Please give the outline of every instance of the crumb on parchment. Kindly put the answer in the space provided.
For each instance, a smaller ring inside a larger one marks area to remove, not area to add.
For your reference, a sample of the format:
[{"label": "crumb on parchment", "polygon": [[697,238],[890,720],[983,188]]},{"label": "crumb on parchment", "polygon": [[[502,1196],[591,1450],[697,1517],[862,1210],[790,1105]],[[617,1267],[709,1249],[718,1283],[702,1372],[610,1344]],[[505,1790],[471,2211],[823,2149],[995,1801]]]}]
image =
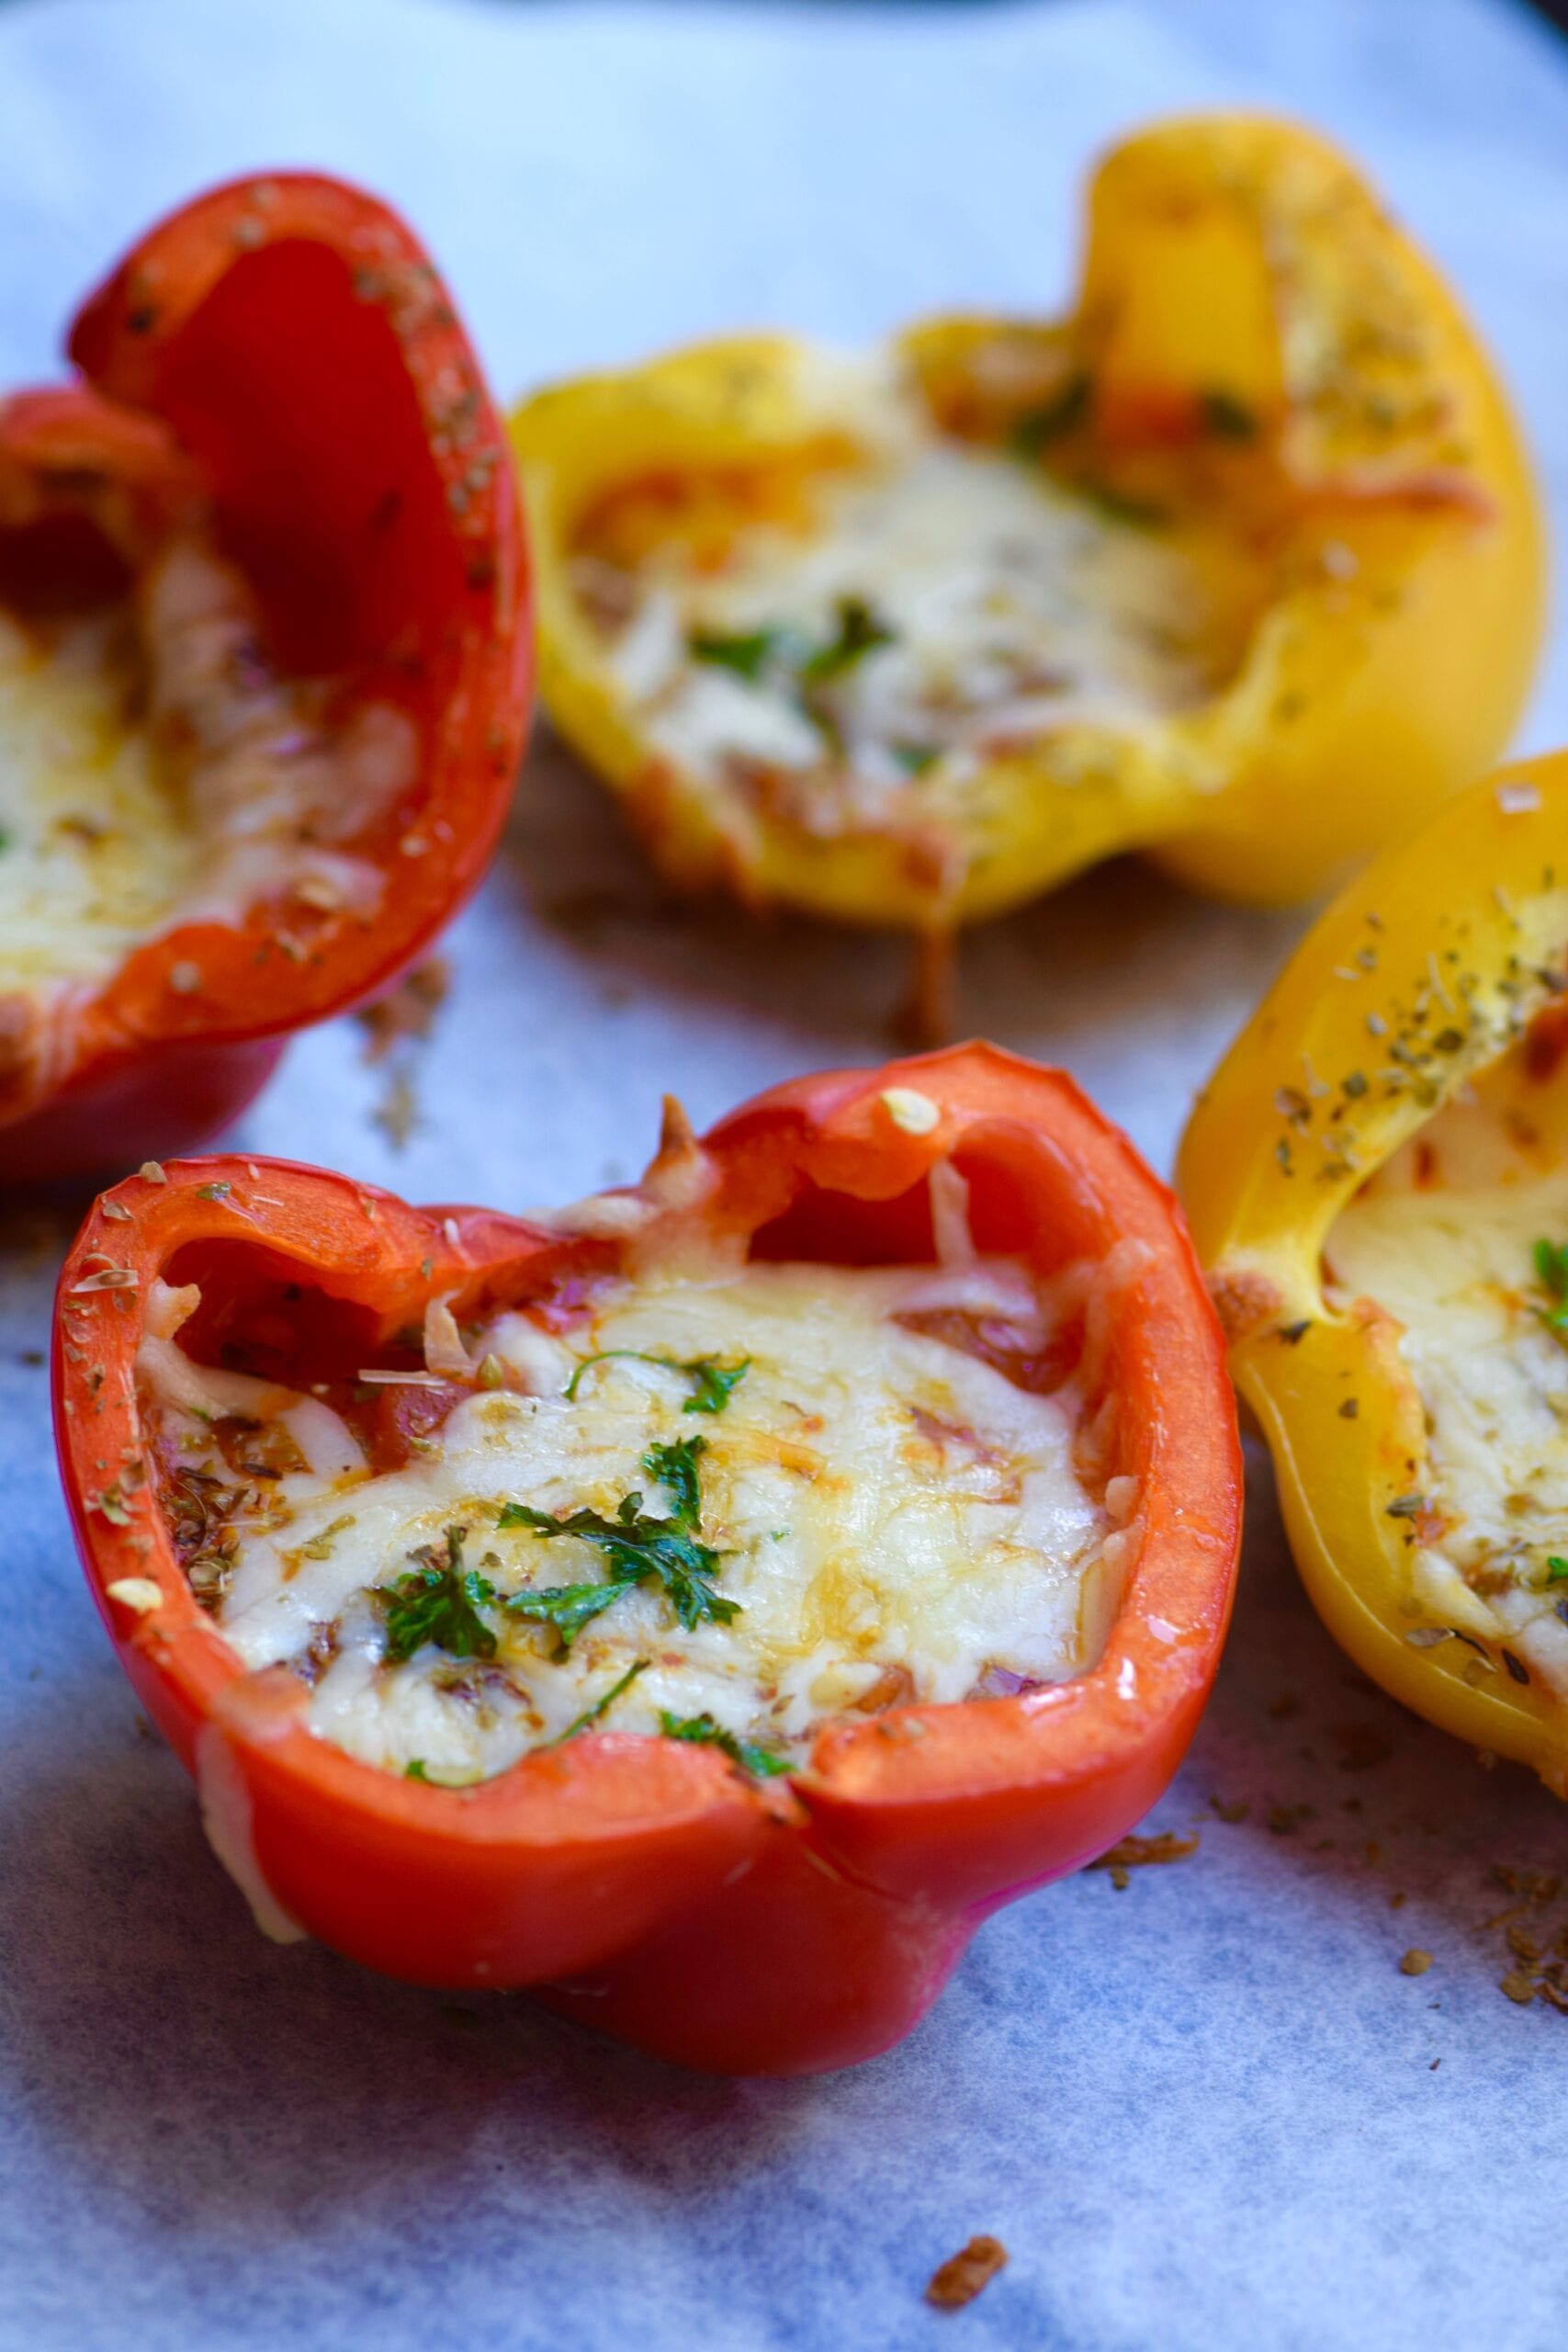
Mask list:
[{"label": "crumb on parchment", "polygon": [[1494,1883],[1516,1899],[1483,1923],[1483,1933],[1501,1929],[1512,1964],[1497,1981],[1497,1987],[1508,2000],[1523,2007],[1540,2000],[1546,2008],[1568,2015],[1568,1926],[1551,1915],[1564,1889],[1563,1876],[1494,1863],[1491,1874]]},{"label": "crumb on parchment", "polygon": [[402,1149],[419,1123],[419,1103],[414,1085],[413,1057],[428,1038],[436,1015],[450,991],[450,969],[444,957],[432,956],[400,978],[389,990],[358,1011],[355,1016],[367,1035],[363,1060],[371,1067],[388,1067],[383,1098],[370,1115],[397,1150]]},{"label": "crumb on parchment", "polygon": [[404,975],[389,990],[360,1008],[355,1016],[367,1035],[364,1059],[373,1065],[382,1062],[399,1041],[407,1038],[421,1042],[429,1036],[435,1014],[449,993],[450,968],[443,956],[431,956]]},{"label": "crumb on parchment", "polygon": [[971,2302],[1009,2262],[1008,2251],[998,2239],[989,2234],[973,2235],[964,2247],[936,2268],[926,2289],[926,2300],[940,2309],[959,2309]]},{"label": "crumb on parchment", "polygon": [[1118,1892],[1129,1883],[1128,1874],[1131,1868],[1176,1862],[1187,1859],[1199,1849],[1200,1838],[1196,1832],[1184,1837],[1171,1831],[1145,1836],[1126,1836],[1109,1850],[1085,1866],[1090,1870],[1107,1870]]}]

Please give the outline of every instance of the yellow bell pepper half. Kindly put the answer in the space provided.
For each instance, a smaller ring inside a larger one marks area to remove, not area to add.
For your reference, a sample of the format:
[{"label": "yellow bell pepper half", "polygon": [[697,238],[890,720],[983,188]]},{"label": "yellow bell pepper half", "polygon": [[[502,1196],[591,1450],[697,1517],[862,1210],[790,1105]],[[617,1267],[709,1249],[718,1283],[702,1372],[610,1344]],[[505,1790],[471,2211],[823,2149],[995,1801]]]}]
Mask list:
[{"label": "yellow bell pepper half", "polygon": [[1199,1099],[1180,1149],[1178,1182],[1230,1343],[1233,1378],[1271,1449],[1288,1537],[1311,1597],[1331,1634],[1370,1676],[1423,1716],[1484,1749],[1529,1762],[1559,1795],[1568,1790],[1568,752],[1507,768],[1473,787],[1363,872],[1312,930]]},{"label": "yellow bell pepper half", "polygon": [[1062,323],[947,317],[856,361],[781,336],[742,336],[538,392],[513,419],[537,553],[542,691],[555,724],[615,791],[659,865],[674,882],[930,933],[1016,905],[1111,853],[1139,848],[1206,891],[1266,903],[1316,894],[1480,771],[1504,746],[1531,676],[1542,615],[1542,540],[1538,502],[1506,401],[1486,355],[1436,270],[1392,223],[1352,165],[1316,135],[1278,120],[1217,115],[1157,124],[1110,153],[1092,178],[1079,300]]}]

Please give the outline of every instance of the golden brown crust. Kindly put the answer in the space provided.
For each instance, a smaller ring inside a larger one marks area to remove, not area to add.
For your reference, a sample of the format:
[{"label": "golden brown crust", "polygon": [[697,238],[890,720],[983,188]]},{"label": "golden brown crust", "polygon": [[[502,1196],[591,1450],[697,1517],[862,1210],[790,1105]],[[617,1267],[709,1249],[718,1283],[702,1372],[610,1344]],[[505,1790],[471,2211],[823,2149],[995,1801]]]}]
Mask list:
[{"label": "golden brown crust", "polygon": [[1219,1266],[1206,1276],[1209,1294],[1229,1346],[1236,1344],[1267,1323],[1279,1317],[1284,1306],[1284,1295],[1277,1283],[1256,1268]]}]

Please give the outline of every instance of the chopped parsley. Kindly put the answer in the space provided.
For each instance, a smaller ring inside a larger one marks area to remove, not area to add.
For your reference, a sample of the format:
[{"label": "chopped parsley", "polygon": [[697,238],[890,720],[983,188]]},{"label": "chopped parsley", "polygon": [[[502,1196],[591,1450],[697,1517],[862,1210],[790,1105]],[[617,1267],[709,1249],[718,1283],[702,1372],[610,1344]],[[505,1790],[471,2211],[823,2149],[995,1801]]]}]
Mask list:
[{"label": "chopped parsley", "polygon": [[468,1529],[454,1525],[445,1531],[445,1544],[424,1546],[413,1555],[422,1565],[397,1577],[390,1586],[371,1588],[371,1597],[384,1612],[386,1626],[384,1655],[389,1663],[402,1663],[427,1643],[458,1658],[493,1657],[497,1645],[495,1634],[479,1612],[481,1605],[495,1600],[494,1587],[476,1570],[463,1568],[462,1548]]},{"label": "chopped parsley", "polygon": [[693,1393],[682,1404],[682,1412],[712,1415],[720,1413],[750,1367],[750,1357],[734,1366],[724,1366],[715,1356],[685,1361],[634,1349],[613,1349],[590,1355],[579,1363],[564,1392],[566,1402],[575,1401],[581,1377],[592,1366],[613,1359],[631,1359],[681,1373],[694,1383]]},{"label": "chopped parsley", "polygon": [[1568,1245],[1553,1245],[1549,1239],[1540,1238],[1535,1242],[1532,1254],[1537,1279],[1551,1302],[1551,1306],[1536,1310],[1540,1319],[1560,1343],[1568,1346]]},{"label": "chopped parsley", "polygon": [[876,616],[869,604],[861,597],[845,595],[837,601],[837,635],[803,662],[799,675],[807,686],[819,686],[837,679],[868,653],[895,640],[895,633]]},{"label": "chopped parsley", "polygon": [[414,1758],[405,1764],[403,1777],[423,1784],[450,1789],[472,1786],[484,1775],[478,1770],[461,1766],[432,1765],[422,1758]]},{"label": "chopped parsley", "polygon": [[1568,1580],[1568,1561],[1558,1555],[1548,1555],[1546,1582],[1549,1587],[1561,1581]]},{"label": "chopped parsley", "polygon": [[1075,374],[1048,401],[1018,416],[1010,431],[1009,441],[1014,455],[1036,458],[1045,447],[1088,421],[1092,402],[1092,381],[1087,374]]},{"label": "chopped parsley", "polygon": [[1079,486],[1081,495],[1108,520],[1140,529],[1152,530],[1163,527],[1168,520],[1166,511],[1156,503],[1129,494],[1111,485],[1100,482],[1085,482]]},{"label": "chopped parsley", "polygon": [[674,1525],[694,1533],[700,1527],[701,1508],[699,1460],[708,1442],[700,1435],[670,1442],[651,1444],[642,1457],[643,1467],[675,1497]]},{"label": "chopped parsley", "polygon": [[784,656],[794,641],[791,631],[776,627],[765,627],[753,632],[732,634],[697,630],[689,634],[686,650],[694,661],[727,669],[749,683],[755,683],[769,663]]},{"label": "chopped parsley", "polygon": [[912,776],[918,776],[925,773],[942,758],[941,747],[928,744],[895,743],[891,746],[894,758],[905,773]]},{"label": "chopped parsley", "polygon": [[502,1530],[526,1525],[542,1540],[570,1534],[597,1547],[611,1569],[608,1582],[517,1593],[503,1603],[510,1613],[555,1624],[566,1646],[581,1626],[638,1583],[658,1582],[662,1588],[682,1628],[691,1632],[700,1622],[729,1623],[740,1605],[717,1594],[713,1585],[723,1555],[700,1540],[701,1501],[698,1463],[707,1440],[695,1436],[671,1443],[651,1445],[641,1457],[643,1468],[671,1492],[675,1507],[669,1518],[645,1514],[640,1490],[626,1495],[612,1520],[586,1507],[560,1518],[520,1502],[503,1505],[497,1522]]},{"label": "chopped parsley", "polygon": [[[583,1626],[619,1600],[636,1579],[615,1577],[607,1581],[578,1584],[566,1587],[527,1590],[509,1598],[503,1604],[508,1613],[553,1625],[559,1634],[563,1649],[570,1649],[572,1640]],[[550,1519],[548,1527],[536,1528],[538,1533],[582,1532],[581,1529]],[[503,1513],[502,1526],[523,1523],[524,1506],[506,1506],[520,1517],[509,1520]],[[539,1520],[548,1519],[548,1514],[539,1513]]]},{"label": "chopped parsley", "polygon": [[1201,393],[1200,403],[1203,424],[1207,433],[1216,437],[1236,441],[1248,441],[1255,437],[1258,430],[1258,420],[1253,411],[1233,394],[1221,389],[1211,389]]},{"label": "chopped parsley", "polygon": [[895,640],[895,634],[863,596],[845,595],[837,599],[835,633],[824,642],[815,644],[798,629],[782,623],[735,634],[696,629],[687,634],[687,650],[693,661],[726,669],[750,685],[772,685],[790,697],[835,753],[841,748],[835,721],[822,699],[823,691],[837,683],[868,653]]},{"label": "chopped parsley", "polygon": [[224,1180],[202,1184],[197,1188],[197,1196],[212,1201],[219,1201],[229,1196],[232,1190],[231,1184]]},{"label": "chopped parsley", "polygon": [[750,1367],[750,1358],[743,1359],[735,1366],[725,1366],[715,1358],[703,1358],[683,1363],[679,1367],[696,1383],[693,1396],[683,1404],[683,1412],[711,1415],[720,1413]]},{"label": "chopped parsley", "polygon": [[575,1718],[557,1737],[545,1745],[554,1747],[564,1744],[599,1721],[614,1702],[651,1663],[648,1658],[637,1660],[588,1708]]},{"label": "chopped parsley", "polygon": [[713,1746],[745,1771],[760,1779],[787,1772],[791,1768],[785,1758],[720,1726],[708,1713],[683,1719],[661,1709],[660,1718],[662,1736],[681,1741]]}]

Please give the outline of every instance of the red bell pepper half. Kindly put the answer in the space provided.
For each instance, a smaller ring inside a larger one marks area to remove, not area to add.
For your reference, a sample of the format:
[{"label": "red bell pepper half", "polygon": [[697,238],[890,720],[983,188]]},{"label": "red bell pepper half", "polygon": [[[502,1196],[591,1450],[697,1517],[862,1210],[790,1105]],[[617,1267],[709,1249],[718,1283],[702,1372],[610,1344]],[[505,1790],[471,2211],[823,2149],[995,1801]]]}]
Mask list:
[{"label": "red bell pepper half", "polygon": [[242,574],[272,674],[313,685],[336,735],[369,705],[404,714],[407,771],[362,831],[333,845],[382,876],[369,909],[269,898],[158,931],[48,1024],[26,992],[0,993],[0,1179],[36,1179],[191,1146],[231,1117],[265,1079],[288,1034],[384,987],[419,953],[479,878],[496,842],[524,741],[532,684],[532,594],[517,492],[503,431],[447,292],[410,229],[372,196],[321,175],[288,174],[242,180],[198,198],[150,232],[84,307],[69,338],[80,381],[0,402],[0,605],[58,615],[133,591],[175,533],[196,523],[217,556]]},{"label": "red bell pepper half", "polygon": [[[195,1599],[174,1551],[133,1370],[153,1279],[199,1285],[202,1304],[181,1340],[194,1355],[302,1385],[389,1363],[434,1296],[465,1321],[541,1295],[575,1270],[612,1266],[624,1244],[467,1207],[419,1209],[335,1173],[227,1157],[191,1160],[118,1184],[90,1213],[60,1281],[55,1359],[58,1446],[73,1517],[96,1601],[143,1704],[200,1783],[213,1838],[266,1919],[290,1921],[365,1964],[432,1986],[532,1987],[554,2007],[685,2064],[730,2072],[799,2073],[838,2067],[884,2050],[918,2022],[989,1911],[1102,1853],[1147,1811],[1176,1769],[1210,1690],[1228,1619],[1240,1525],[1240,1455],[1222,1341],[1177,1204],[1066,1075],[972,1045],[879,1069],[809,1076],[766,1093],[725,1119],[703,1142],[716,1180],[704,1213],[756,1255],[863,1265],[932,1257],[930,1170],[947,1159],[968,1182],[976,1245],[1024,1258],[1042,1277],[1088,1256],[1101,1266],[1079,1367],[1089,1413],[1105,1412],[1111,1475],[1137,1478],[1140,1499],[1122,1595],[1102,1657],[1075,1680],[954,1704],[911,1704],[826,1724],[802,1770],[755,1781],[714,1749],[665,1737],[592,1730],[468,1788],[432,1786],[359,1761],[304,1727],[305,1686],[286,1668],[248,1674]],[[912,1134],[889,1087],[925,1098]],[[668,1152],[643,1181],[658,1198]]]}]

